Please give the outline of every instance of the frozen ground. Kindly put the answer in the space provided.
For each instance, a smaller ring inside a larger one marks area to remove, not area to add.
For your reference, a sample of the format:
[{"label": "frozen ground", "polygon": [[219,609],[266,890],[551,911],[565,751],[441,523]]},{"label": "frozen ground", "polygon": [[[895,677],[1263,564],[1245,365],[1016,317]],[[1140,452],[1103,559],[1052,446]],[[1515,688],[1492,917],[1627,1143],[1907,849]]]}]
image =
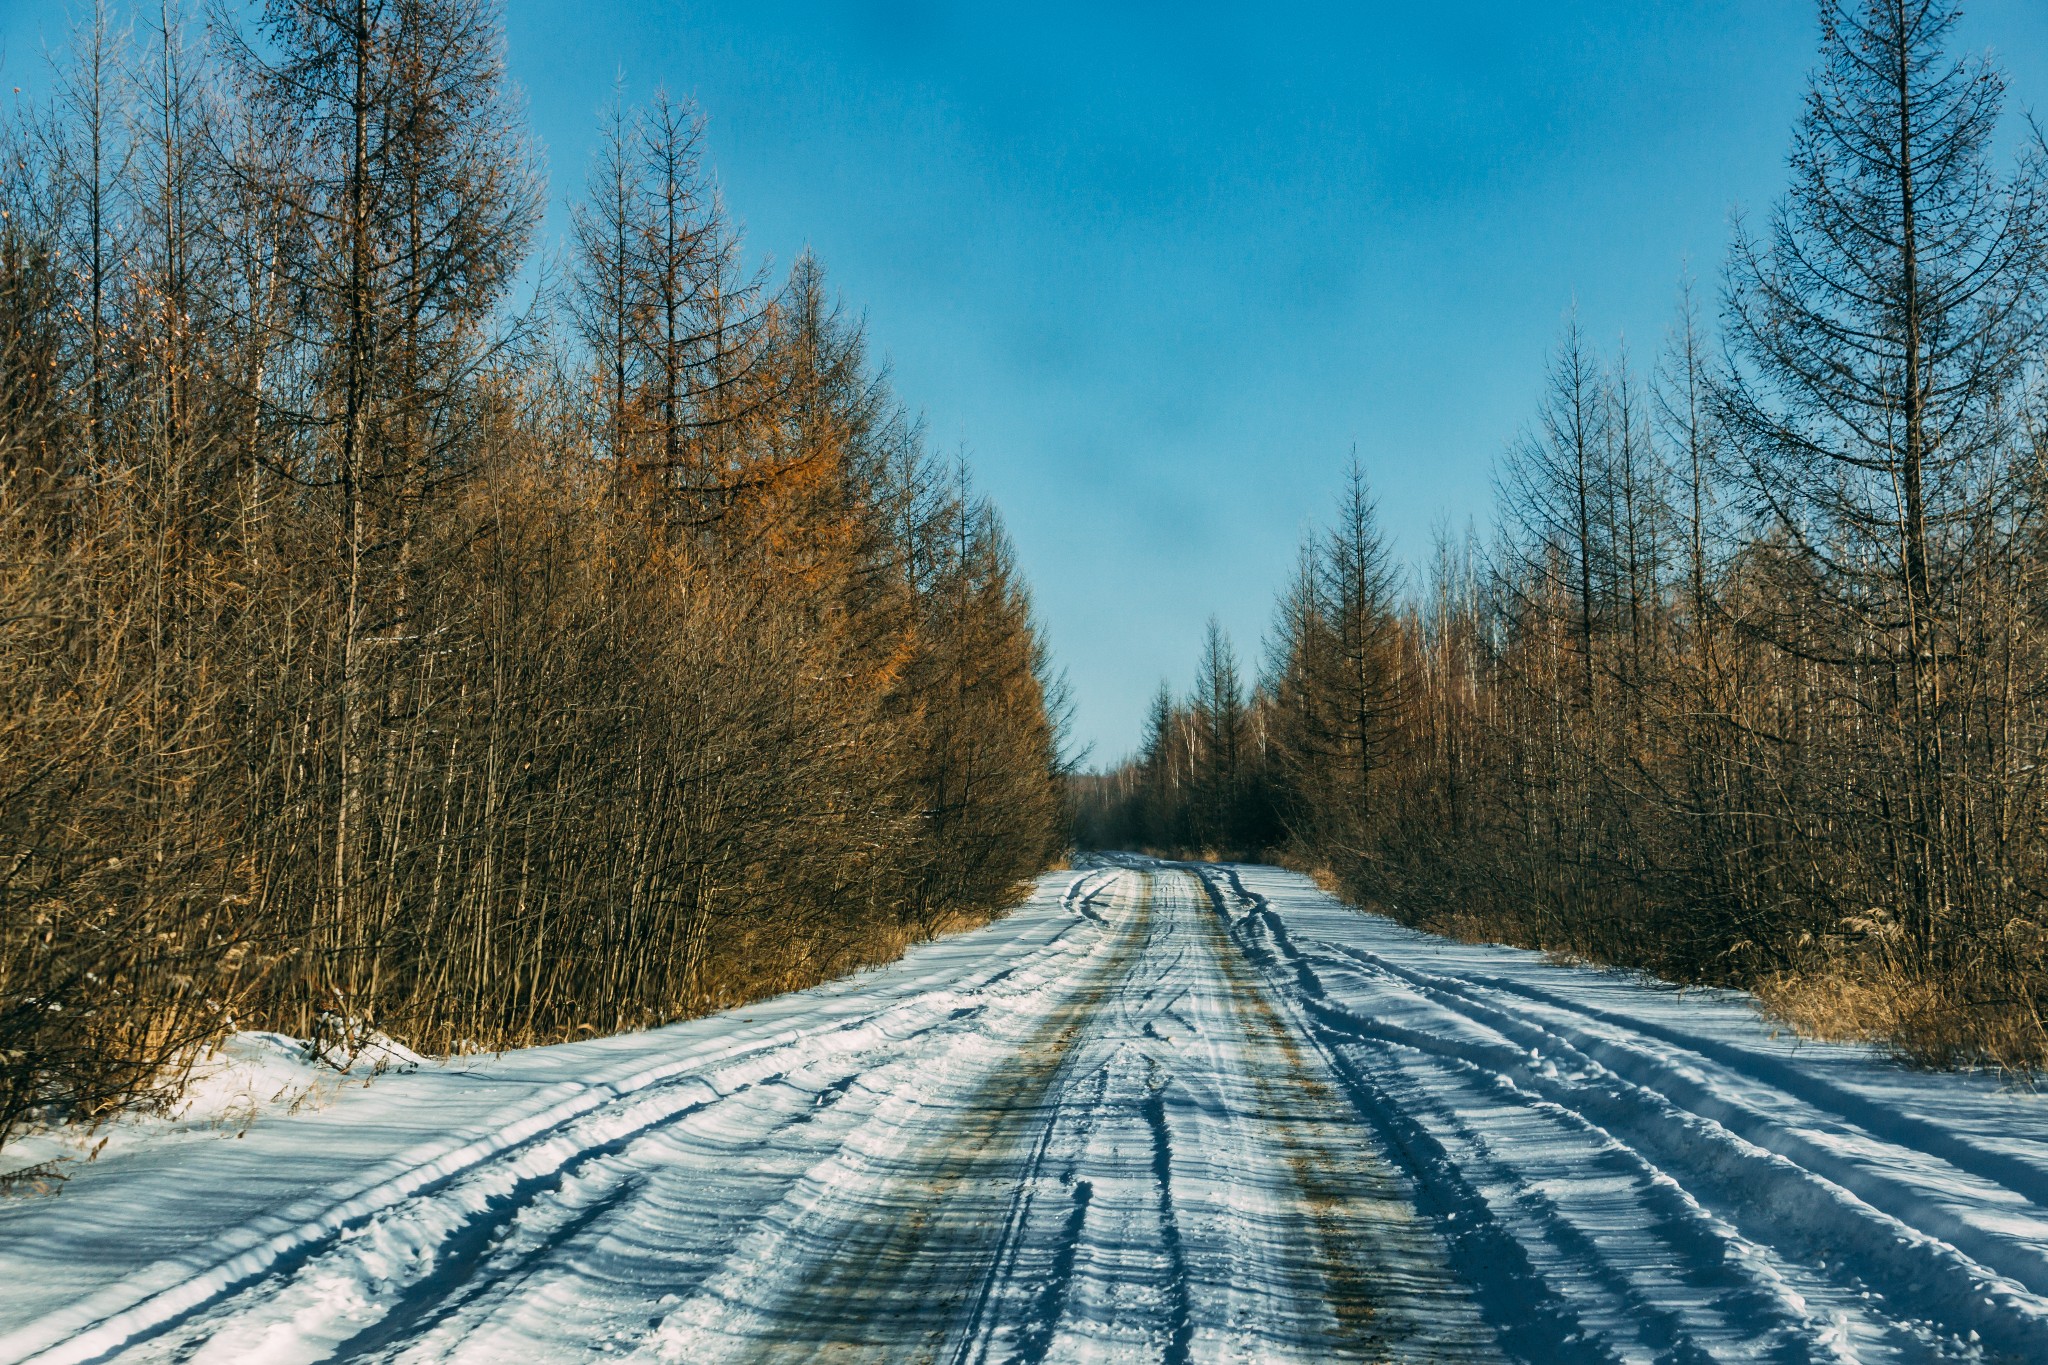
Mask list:
[{"label": "frozen ground", "polygon": [[1504,949],[1447,944],[1341,908],[1300,878],[1268,869],[1185,867],[1132,860],[1048,878],[1031,904],[991,928],[923,947],[894,968],[675,1028],[318,1087],[262,1055],[240,1099],[122,1137],[54,1197],[0,1200],[0,1360],[786,1361],[1871,1360],[2048,1360],[2048,1098],[2011,1093],[1982,1078],[1912,1075],[1861,1049],[1795,1043],[1730,994],[1678,993]]}]

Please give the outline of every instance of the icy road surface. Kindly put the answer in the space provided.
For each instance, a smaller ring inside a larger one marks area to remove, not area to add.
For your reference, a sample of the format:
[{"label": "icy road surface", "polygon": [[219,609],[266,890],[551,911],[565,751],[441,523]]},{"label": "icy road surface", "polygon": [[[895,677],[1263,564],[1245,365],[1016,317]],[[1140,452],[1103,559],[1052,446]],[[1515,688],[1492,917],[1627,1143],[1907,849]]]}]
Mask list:
[{"label": "icy road surface", "polygon": [[1729,993],[1676,993],[1502,949],[1455,945],[1348,911],[1289,873],[1131,861],[1048,877],[1030,904],[991,928],[925,946],[894,967],[685,1026],[384,1077],[232,1134],[201,1126],[118,1143],[54,1197],[0,1201],[0,1361],[715,1361],[2048,1360],[2048,1102],[1969,1077],[1911,1075],[1864,1049],[1794,1043]]}]

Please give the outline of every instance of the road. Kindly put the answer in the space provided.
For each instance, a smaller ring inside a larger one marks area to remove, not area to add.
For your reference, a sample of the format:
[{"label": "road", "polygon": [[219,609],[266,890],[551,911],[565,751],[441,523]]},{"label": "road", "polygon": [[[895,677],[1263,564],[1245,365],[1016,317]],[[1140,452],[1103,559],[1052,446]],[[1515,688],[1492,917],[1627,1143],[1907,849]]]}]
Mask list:
[{"label": "road", "polygon": [[1347,910],[1292,873],[1124,859],[1046,878],[1030,903],[993,926],[923,947],[894,968],[670,1029],[389,1076],[227,1133],[200,1125],[131,1143],[84,1167],[59,1197],[0,1203],[0,1361],[719,1361],[2048,1360],[2048,1122],[2041,1099],[1983,1078],[1910,1074],[1867,1049],[1798,1043],[1728,993],[1679,992],[1506,949],[1452,944]]}]

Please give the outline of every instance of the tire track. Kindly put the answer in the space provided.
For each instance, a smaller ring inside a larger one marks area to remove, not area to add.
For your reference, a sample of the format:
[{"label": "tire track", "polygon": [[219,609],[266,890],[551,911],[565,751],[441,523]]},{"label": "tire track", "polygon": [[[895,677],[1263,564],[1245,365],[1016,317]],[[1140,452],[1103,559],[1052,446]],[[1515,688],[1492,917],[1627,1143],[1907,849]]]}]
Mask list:
[{"label": "tire track", "polygon": [[931,977],[929,989],[825,1022],[697,1048],[650,1066],[644,1056],[614,1067],[610,1076],[553,1086],[486,1126],[403,1153],[337,1194],[314,1197],[220,1235],[192,1258],[158,1263],[61,1313],[0,1339],[0,1364],[81,1365],[126,1354],[170,1332],[206,1337],[208,1318],[230,1324],[247,1310],[243,1301],[281,1290],[324,1259],[348,1255],[380,1226],[400,1226],[420,1239],[413,1285],[398,1285],[391,1304],[420,1312],[406,1292],[429,1282],[443,1254],[460,1263],[478,1245],[590,1163],[615,1153],[626,1143],[780,1079],[791,1064],[858,1055],[884,1043],[897,1048],[962,1027],[993,990],[1028,995],[1044,984],[1043,971],[1074,955],[1077,948],[1062,931],[1018,961],[984,965],[964,978]]},{"label": "tire track", "polygon": [[[2022,1244],[1976,1226],[1918,1190],[1884,1173],[1879,1163],[1906,1155],[1932,1157],[1947,1167],[1944,1184],[1982,1181],[1977,1197],[1985,1204],[2005,1203],[2014,1215],[2039,1218],[2042,1213],[2029,1189],[2045,1183],[2027,1163],[1974,1148],[1944,1133],[1928,1148],[1912,1148],[1883,1134],[1920,1138],[1930,1126],[1904,1115],[1888,1115],[1824,1082],[1797,1084],[1795,1099],[1806,1112],[1784,1119],[1730,1097],[1729,1087],[1709,1087],[1698,1068],[1719,1068],[1758,1085],[1771,1086],[1763,1075],[1796,1075],[1793,1069],[1700,1040],[1674,1042],[1668,1029],[1660,1042],[1695,1059],[1692,1074],[1658,1055],[1615,1015],[1598,1020],[1607,1036],[1563,1021],[1516,1013],[1487,1000],[1469,984],[1400,967],[1362,950],[1345,947],[1337,950],[1365,967],[1407,985],[1499,1035],[1589,1072],[1604,1072],[1634,1093],[1682,1108],[1828,1182],[1895,1219],[1940,1238],[1992,1272],[2012,1280],[2038,1296],[2048,1291],[2048,1246]],[[1827,1099],[1847,1101],[1831,1113],[1853,1124],[1854,1151],[1829,1150],[1793,1130],[1796,1121],[1811,1129],[1828,1118],[1817,1105]],[[1516,993],[1542,1000],[1547,1012],[1593,1021],[1599,1014],[1564,1005],[1544,991]]]},{"label": "tire track", "polygon": [[[654,1358],[689,1362],[810,1360],[823,1355],[835,1360],[929,1361],[961,1357],[973,1299],[1005,1252],[1004,1236],[1017,1214],[995,1217],[991,1203],[1034,1179],[1045,1156],[1044,1135],[1058,1110],[1059,1075],[1084,1027],[1124,979],[1149,927],[1149,897],[1141,897],[1106,950],[1038,1021],[1007,1063],[951,1094],[905,1093],[864,1139],[865,1151],[843,1148],[805,1179],[809,1191],[764,1218],[759,1237],[707,1286],[666,1317],[644,1350]],[[942,1120],[925,1132],[936,1110]]]},{"label": "tire track", "polygon": [[[1548,989],[1485,974],[1424,971],[1334,936],[1305,951],[1264,901],[1232,872],[1215,880],[1240,909],[1240,933],[1347,1081],[1361,1114],[1406,1155],[1453,1242],[1477,1237],[1487,1254],[1457,1256],[1513,1351],[1530,1359],[1597,1358],[1615,1349],[1667,1358],[1860,1359],[2048,1359],[2048,1303],[2035,1290],[2044,1250],[2023,1234],[2041,1215],[2022,1195],[2035,1168],[2014,1155],[1984,1153],[1950,1134],[1918,1150],[1921,1121],[1891,1122],[1860,1096],[1834,1113],[1821,1108],[1842,1089],[1731,1045],[1582,1005]],[[1968,1193],[1978,1214],[1968,1218],[1942,1202]],[[1944,1191],[1940,1199],[1896,1174],[1905,1170]]]}]

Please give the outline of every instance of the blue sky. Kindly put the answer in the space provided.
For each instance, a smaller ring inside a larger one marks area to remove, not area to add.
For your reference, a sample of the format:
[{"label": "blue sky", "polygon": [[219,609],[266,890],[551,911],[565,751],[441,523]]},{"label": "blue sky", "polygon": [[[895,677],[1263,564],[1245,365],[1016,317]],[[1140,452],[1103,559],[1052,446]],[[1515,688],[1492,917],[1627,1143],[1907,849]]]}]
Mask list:
[{"label": "blue sky", "polygon": [[[1547,350],[1574,299],[1592,336],[1653,361],[1684,261],[1715,288],[1733,206],[1762,211],[1780,190],[1789,132],[1814,50],[1814,16],[1803,0],[1473,0],[1460,4],[941,4],[920,0],[508,0],[510,55],[561,198],[580,187],[597,110],[620,72],[635,99],[661,85],[701,103],[724,192],[757,259],[815,248],[942,447],[966,448],[981,485],[999,501],[1078,704],[1077,739],[1110,761],[1135,744],[1146,699],[1162,677],[1184,686],[1211,611],[1254,653],[1303,526],[1324,512],[1355,443],[1399,552],[1419,559],[1435,525],[1489,516],[1491,463],[1531,412]],[[1962,45],[1996,50],[2012,81],[2012,110],[2048,103],[2048,9],[2034,0],[1978,0],[1964,16]],[[0,0],[0,37],[17,84],[59,7],[47,0]]]}]

